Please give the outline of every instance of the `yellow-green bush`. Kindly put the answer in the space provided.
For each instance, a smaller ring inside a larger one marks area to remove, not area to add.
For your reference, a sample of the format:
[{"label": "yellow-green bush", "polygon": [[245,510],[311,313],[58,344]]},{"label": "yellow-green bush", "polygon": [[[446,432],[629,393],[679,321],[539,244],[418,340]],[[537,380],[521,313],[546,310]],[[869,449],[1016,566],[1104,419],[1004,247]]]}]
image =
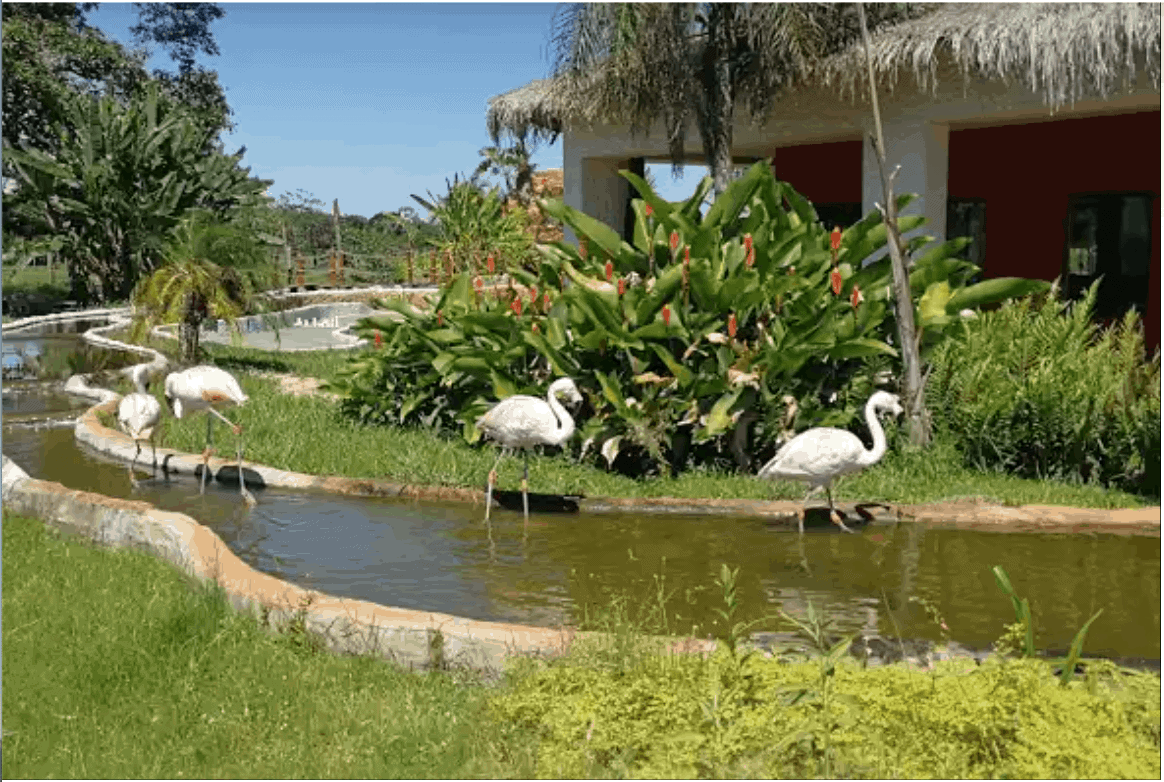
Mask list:
[{"label": "yellow-green bush", "polygon": [[599,671],[561,662],[515,673],[513,684],[491,702],[492,717],[539,734],[538,774],[542,777],[623,776],[644,778],[710,776],[1004,777],[1113,778],[1159,777],[1160,771],[1160,677],[1125,671],[1108,664],[1093,664],[1087,676],[1063,688],[1045,663],[1031,660],[942,663],[930,673],[896,666],[866,670],[846,661],[829,680],[830,696],[822,698],[819,665],[753,657],[738,671],[728,655],[721,653],[707,659],[650,657],[627,669]]}]

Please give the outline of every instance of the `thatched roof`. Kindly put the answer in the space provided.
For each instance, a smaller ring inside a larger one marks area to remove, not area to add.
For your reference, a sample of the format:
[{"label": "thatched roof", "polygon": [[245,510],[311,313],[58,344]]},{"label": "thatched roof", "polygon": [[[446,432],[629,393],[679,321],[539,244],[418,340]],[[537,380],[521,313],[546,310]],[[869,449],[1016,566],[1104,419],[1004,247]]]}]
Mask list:
[{"label": "thatched roof", "polygon": [[[1133,81],[1138,69],[1146,73],[1155,89],[1160,89],[1161,11],[1160,3],[1048,3],[988,4],[944,4],[925,16],[884,29],[871,38],[871,54],[879,83],[897,85],[900,71],[911,71],[920,90],[936,89],[939,66],[953,63],[964,77],[1022,83],[1041,97],[1052,110],[1086,96],[1107,97]],[[825,85],[837,85],[843,94],[867,93],[867,70],[864,47],[860,44],[819,64],[814,79]]]},{"label": "thatched roof", "polygon": [[[935,5],[927,15],[873,33],[871,50],[880,85],[897,86],[903,70],[912,73],[919,89],[935,89],[939,71],[951,66],[960,70],[964,79],[977,78],[1022,83],[1040,95],[1052,110],[1088,95],[1106,97],[1131,83],[1138,70],[1146,73],[1156,90],[1160,85],[1161,11],[1160,3],[1018,3],[996,4],[961,3]],[[540,79],[489,100],[487,127],[494,138],[504,134],[553,138],[574,120],[596,121],[592,107],[569,99],[562,78]],[[819,63],[810,80],[814,84],[839,90],[843,96],[866,92],[864,46],[859,42],[845,52]]]}]

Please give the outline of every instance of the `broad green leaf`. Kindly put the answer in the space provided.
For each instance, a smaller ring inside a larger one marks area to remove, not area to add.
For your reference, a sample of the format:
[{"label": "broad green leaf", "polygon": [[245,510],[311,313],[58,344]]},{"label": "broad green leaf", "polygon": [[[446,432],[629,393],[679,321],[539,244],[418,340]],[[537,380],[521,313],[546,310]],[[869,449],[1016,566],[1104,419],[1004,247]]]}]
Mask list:
[{"label": "broad green leaf", "polygon": [[1050,283],[1045,281],[1013,277],[1002,277],[987,280],[961,289],[953,295],[947,305],[947,311],[959,312],[963,309],[973,309],[981,305],[1043,292],[1050,290]]},{"label": "broad green leaf", "polygon": [[713,437],[727,430],[733,423],[730,413],[732,407],[739,398],[743,390],[742,386],[726,393],[717,400],[708,414],[706,423],[701,431],[702,437]]},{"label": "broad green leaf", "polygon": [[920,299],[917,305],[920,325],[925,326],[930,322],[945,316],[947,309],[947,305],[951,297],[950,289],[947,282],[941,281],[930,285]]}]

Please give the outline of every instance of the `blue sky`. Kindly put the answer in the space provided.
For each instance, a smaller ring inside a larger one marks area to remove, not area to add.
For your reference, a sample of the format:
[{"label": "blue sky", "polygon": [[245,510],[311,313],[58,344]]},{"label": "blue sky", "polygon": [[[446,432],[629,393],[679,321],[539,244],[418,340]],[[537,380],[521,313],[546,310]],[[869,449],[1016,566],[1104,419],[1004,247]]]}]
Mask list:
[{"label": "blue sky", "polygon": [[[479,149],[490,144],[484,118],[489,98],[550,74],[550,29],[556,5],[549,3],[221,3],[226,15],[210,25],[221,54],[199,57],[199,64],[216,71],[234,115],[235,131],[223,136],[228,152],[246,146],[243,162],[255,176],[275,180],[269,195],[303,189],[329,206],[338,197],[342,213],[366,215],[410,205],[427,214],[409,195],[442,195],[454,174],[470,174],[480,160]],[[131,3],[103,3],[87,16],[89,23],[128,47],[133,45],[129,29],[138,19]],[[688,196],[704,169],[690,166],[682,180],[673,182],[668,165],[653,166],[662,196],[673,201]],[[539,169],[562,167],[561,140],[537,150],[533,158]],[[177,70],[165,51],[155,48],[148,67]]]}]

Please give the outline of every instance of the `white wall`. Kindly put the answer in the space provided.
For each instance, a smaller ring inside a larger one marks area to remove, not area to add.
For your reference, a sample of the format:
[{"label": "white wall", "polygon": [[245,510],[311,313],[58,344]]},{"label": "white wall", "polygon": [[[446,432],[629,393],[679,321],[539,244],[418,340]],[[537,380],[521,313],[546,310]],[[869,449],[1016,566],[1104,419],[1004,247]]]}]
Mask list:
[{"label": "white wall", "polygon": [[[894,193],[917,192],[922,196],[905,213],[922,213],[929,219],[922,232],[944,240],[950,128],[1011,124],[1048,119],[1052,114],[1039,96],[1023,87],[992,83],[963,86],[960,76],[945,74],[938,92],[917,94],[910,76],[904,76],[893,95],[880,95],[889,169],[902,164]],[[626,126],[574,127],[563,133],[565,202],[621,230],[627,183],[616,172],[632,157],[645,156],[650,162],[668,159],[666,137],[660,124],[648,134],[632,134]],[[818,90],[802,90],[782,97],[766,125],[754,128],[742,111],[737,113],[733,144],[734,157],[769,157],[776,147],[866,138],[873,128],[870,105]],[[1125,111],[1160,109],[1160,92],[1138,87],[1135,92],[1110,99],[1082,101],[1054,112],[1055,119]],[[871,211],[883,196],[875,157],[866,141],[863,145],[863,211]],[[688,130],[686,147],[691,162],[702,162],[702,145],[696,128]]]}]

